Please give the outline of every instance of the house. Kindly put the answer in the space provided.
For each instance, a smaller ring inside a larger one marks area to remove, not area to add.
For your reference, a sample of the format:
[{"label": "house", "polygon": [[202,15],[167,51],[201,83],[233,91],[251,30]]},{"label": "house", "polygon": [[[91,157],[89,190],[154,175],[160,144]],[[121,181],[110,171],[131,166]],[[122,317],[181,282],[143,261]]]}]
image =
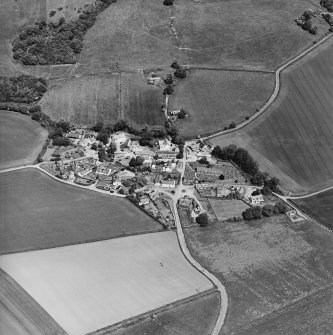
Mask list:
[{"label": "house", "polygon": [[161,183],[161,187],[170,188],[175,188],[176,184],[176,181],[174,180],[162,180]]},{"label": "house", "polygon": [[123,132],[117,132],[112,135],[112,139],[115,143],[118,146],[122,145],[124,143],[128,140],[129,136],[127,133]]},{"label": "house", "polygon": [[158,141],[159,149],[162,151],[168,151],[172,150],[172,144],[170,140],[164,139],[165,140],[160,140]]},{"label": "house", "polygon": [[135,177],[135,173],[132,172],[128,170],[122,170],[124,171],[119,171],[117,175],[117,177],[121,180],[126,180],[131,179]]},{"label": "house", "polygon": [[96,172],[97,175],[105,176],[109,176],[111,173],[112,169],[107,166],[106,166],[102,164],[98,166]]},{"label": "house", "polygon": [[175,110],[168,112],[171,114],[169,115],[177,116],[180,112],[180,110]]},{"label": "house", "polygon": [[67,135],[68,138],[75,139],[79,139],[81,138],[81,134],[78,132],[69,132]]},{"label": "house", "polygon": [[139,205],[146,205],[150,203],[150,201],[148,197],[147,196],[143,196],[140,198]]},{"label": "house", "polygon": [[177,156],[179,152],[179,150],[175,151],[158,151],[157,154],[158,158],[161,159],[175,159]]},{"label": "house", "polygon": [[257,195],[251,196],[250,195],[249,199],[252,205],[254,205],[264,203],[264,200],[262,194]]},{"label": "house", "polygon": [[179,206],[184,208],[188,208],[192,209],[193,207],[193,200],[191,198],[187,197],[183,197],[178,200],[178,204]]},{"label": "house", "polygon": [[162,80],[162,78],[160,77],[149,77],[147,83],[148,81],[148,84],[154,85],[159,84]]}]

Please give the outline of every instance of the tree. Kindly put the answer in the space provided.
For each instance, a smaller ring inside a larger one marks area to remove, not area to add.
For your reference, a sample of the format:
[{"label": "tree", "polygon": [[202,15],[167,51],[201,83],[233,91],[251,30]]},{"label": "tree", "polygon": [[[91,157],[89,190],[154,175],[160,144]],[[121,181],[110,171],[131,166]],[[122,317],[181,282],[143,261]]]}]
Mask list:
[{"label": "tree", "polygon": [[174,73],[174,75],[178,78],[182,79],[186,77],[186,70],[181,67],[179,67]]},{"label": "tree", "polygon": [[166,78],[164,79],[164,83],[168,85],[172,85],[173,83],[173,81],[172,74],[167,74]]},{"label": "tree", "polygon": [[314,35],[316,35],[318,32],[318,26],[314,26],[310,28],[309,32]]},{"label": "tree", "polygon": [[177,61],[175,61],[171,64],[171,68],[175,69],[179,69],[180,67],[180,66]]},{"label": "tree", "polygon": [[305,30],[310,31],[310,30],[312,27],[312,20],[308,19],[310,20],[307,20],[303,23],[302,28]]},{"label": "tree", "polygon": [[96,140],[97,140],[101,142],[105,145],[108,143],[109,139],[109,134],[107,132],[103,131],[102,131],[97,135]]},{"label": "tree", "polygon": [[107,150],[107,153],[109,157],[113,156],[117,149],[117,147],[115,143],[111,142]]},{"label": "tree", "polygon": [[163,3],[163,5],[168,6],[174,5],[173,4],[174,0],[164,0]]},{"label": "tree", "polygon": [[196,222],[202,227],[203,227],[207,226],[209,222],[207,213],[200,213],[196,218]]},{"label": "tree", "polygon": [[92,151],[93,150],[97,150],[97,144],[95,143],[94,142],[91,146]]},{"label": "tree", "polygon": [[306,20],[308,20],[314,16],[314,14],[312,10],[310,9],[308,9],[304,11],[303,16],[305,19]]},{"label": "tree", "polygon": [[69,139],[66,137],[58,137],[54,139],[52,143],[55,146],[67,146],[71,143]]},{"label": "tree", "polygon": [[236,123],[234,122],[233,122],[229,124],[228,128],[231,129],[235,128],[236,127]]},{"label": "tree", "polygon": [[104,148],[100,148],[98,152],[98,155],[99,161],[104,162],[102,161],[106,160],[106,152]]},{"label": "tree", "polygon": [[225,177],[222,173],[219,177],[219,180],[224,180],[225,178]]},{"label": "tree", "polygon": [[266,172],[264,173],[260,171],[258,171],[250,180],[253,185],[262,186],[267,179],[268,177],[268,173]]},{"label": "tree", "polygon": [[243,219],[246,220],[253,220],[260,219],[262,216],[262,208],[259,206],[255,206],[253,207],[247,208],[242,214]]},{"label": "tree", "polygon": [[104,126],[103,122],[97,122],[92,128],[93,131],[98,132],[102,131],[102,130]]},{"label": "tree", "polygon": [[172,86],[170,85],[169,85],[164,89],[163,94],[164,95],[171,95],[173,92],[174,91]]},{"label": "tree", "polygon": [[180,119],[184,119],[185,118],[187,113],[185,111],[182,107],[178,115],[179,120]]},{"label": "tree", "polygon": [[199,162],[201,164],[208,164],[209,163],[206,156],[205,156],[201,158],[200,157]]},{"label": "tree", "polygon": [[140,156],[136,156],[135,159],[133,156],[129,163],[129,166],[132,167],[136,167],[142,165],[144,161],[144,158]]},{"label": "tree", "polygon": [[267,204],[263,206],[262,211],[263,216],[270,217],[274,212],[274,206],[270,205],[271,204]]},{"label": "tree", "polygon": [[274,212],[281,214],[285,214],[287,210],[287,208],[285,204],[281,201],[280,201],[276,203],[274,207]]},{"label": "tree", "polygon": [[63,120],[59,120],[61,121],[57,122],[56,126],[57,128],[61,128],[63,132],[67,133],[68,131],[69,133],[71,126],[70,128],[70,123]]}]

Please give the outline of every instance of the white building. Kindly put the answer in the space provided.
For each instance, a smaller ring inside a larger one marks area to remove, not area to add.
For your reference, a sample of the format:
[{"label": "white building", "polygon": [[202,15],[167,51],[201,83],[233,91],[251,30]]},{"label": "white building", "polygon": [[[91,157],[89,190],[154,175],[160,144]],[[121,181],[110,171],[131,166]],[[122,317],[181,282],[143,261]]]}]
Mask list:
[{"label": "white building", "polygon": [[114,141],[117,146],[119,146],[124,143],[126,142],[129,137],[129,135],[127,133],[123,132],[117,132],[112,135],[112,140]]},{"label": "white building", "polygon": [[174,180],[162,180],[161,183],[161,187],[170,188],[175,188],[176,184],[176,181]]},{"label": "white building", "polygon": [[264,203],[264,200],[262,194],[258,194],[260,195],[250,196],[249,199],[252,205],[254,205]]}]

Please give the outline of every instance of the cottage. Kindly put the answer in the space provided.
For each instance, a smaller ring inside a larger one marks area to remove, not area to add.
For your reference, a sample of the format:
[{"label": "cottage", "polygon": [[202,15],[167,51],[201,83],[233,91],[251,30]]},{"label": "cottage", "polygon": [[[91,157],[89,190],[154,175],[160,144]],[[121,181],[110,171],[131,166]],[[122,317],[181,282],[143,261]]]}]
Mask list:
[{"label": "cottage", "polygon": [[160,77],[149,77],[147,83],[148,81],[148,84],[154,85],[159,84],[162,80],[162,78]]},{"label": "cottage", "polygon": [[147,196],[143,196],[140,198],[139,205],[146,205],[150,203],[150,201],[148,197]]},{"label": "cottage", "polygon": [[126,142],[129,137],[127,133],[123,132],[117,132],[112,135],[112,139],[115,143],[118,147],[119,146],[124,143]]}]

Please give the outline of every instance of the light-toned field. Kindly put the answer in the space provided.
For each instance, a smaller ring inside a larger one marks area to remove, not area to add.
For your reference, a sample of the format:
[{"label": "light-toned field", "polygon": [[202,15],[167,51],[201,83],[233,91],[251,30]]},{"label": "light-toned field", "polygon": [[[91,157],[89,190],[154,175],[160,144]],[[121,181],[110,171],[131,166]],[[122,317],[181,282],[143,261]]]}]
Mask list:
[{"label": "light-toned field", "polygon": [[162,229],[161,225],[132,204],[128,200],[91,191],[82,189],[56,181],[37,169],[25,169],[0,174],[0,210],[1,214],[0,227],[0,253],[5,253],[54,247],[84,242],[147,232],[158,231]]},{"label": "light-toned field", "polygon": [[291,201],[298,207],[327,227],[333,231],[333,190],[329,190],[331,191],[324,192],[312,197],[301,199]]},{"label": "light-toned field", "polygon": [[230,134],[217,137],[210,140],[211,144],[224,146],[231,142],[247,149],[259,163],[262,170],[267,171],[281,180],[282,186],[285,190],[298,193],[303,193],[313,190],[321,189],[332,184],[333,180],[333,138],[332,134],[333,124],[333,39],[331,38],[320,47],[290,67],[282,75],[282,84],[281,91],[278,97],[268,110],[250,124],[239,131]]},{"label": "light-toned field", "polygon": [[152,85],[147,85],[141,74],[137,73],[132,74],[128,73],[123,73],[121,76],[121,112],[122,118],[127,119],[132,123],[142,126],[147,125],[164,125],[165,120],[164,113],[162,113],[160,108],[164,101],[163,91],[162,89]]},{"label": "light-toned field", "polygon": [[3,111],[0,111],[0,169],[2,169],[33,163],[36,159],[41,150],[48,135],[48,132],[37,123],[32,121],[30,117],[19,113]]},{"label": "light-toned field", "polygon": [[241,216],[242,212],[249,207],[249,206],[244,203],[243,201],[237,200],[222,200],[210,199],[209,201],[218,220],[225,220],[232,217],[237,217]]},{"label": "light-toned field", "polygon": [[185,298],[212,287],[211,282],[192,267],[186,260],[180,250],[175,232],[169,232],[147,234],[104,241],[46,250],[0,256],[1,267],[31,295],[69,334],[76,335],[85,334],[147,311],[160,307],[171,302]]},{"label": "light-toned field", "polygon": [[[175,3],[175,25],[181,45],[186,48],[185,52],[191,64],[208,65],[215,67],[221,66],[226,67],[260,69],[272,69],[298,53],[305,47],[310,45],[316,37],[304,31],[295,24],[294,20],[302,14],[309,7],[314,9],[318,6],[314,1],[310,4],[305,0],[255,0],[233,1],[202,1],[180,0]],[[321,34],[328,31],[329,27],[326,23],[322,23],[318,19],[319,33]]]},{"label": "light-toned field", "polygon": [[220,334],[252,334],[260,335],[283,334],[289,335],[296,334],[331,334],[324,330],[333,329],[333,265],[332,261],[333,247],[333,236],[310,222],[304,221],[292,224],[286,216],[275,216],[250,223],[234,222],[222,225],[212,224],[204,229],[190,228],[184,230],[188,246],[193,256],[207,269],[215,274],[225,284],[228,295],[228,314]]},{"label": "light-toned field", "polygon": [[113,75],[109,74],[104,76],[86,76],[79,78],[66,79],[59,81],[52,81],[48,88],[47,92],[42,100],[41,105],[44,112],[54,120],[64,119],[79,125],[92,125],[101,120],[107,123],[114,123],[118,120],[119,114],[119,75]]},{"label": "light-toned field", "polygon": [[245,120],[245,116],[250,116],[267,101],[273,92],[275,77],[273,73],[246,72],[234,71],[194,70],[190,71],[187,77],[179,82],[170,98],[170,110],[183,108],[190,113],[191,117],[177,122],[177,125],[184,136],[189,137],[193,137],[209,135],[222,130],[232,122],[240,123]]},{"label": "light-toned field", "polygon": [[139,321],[135,324],[127,326],[112,332],[112,335],[140,335],[144,334],[149,335],[171,335],[180,334],[203,335],[210,335],[215,325],[220,306],[220,297],[217,291],[208,293],[203,296],[197,296],[189,301],[156,314],[156,318],[152,319],[151,316]]}]

